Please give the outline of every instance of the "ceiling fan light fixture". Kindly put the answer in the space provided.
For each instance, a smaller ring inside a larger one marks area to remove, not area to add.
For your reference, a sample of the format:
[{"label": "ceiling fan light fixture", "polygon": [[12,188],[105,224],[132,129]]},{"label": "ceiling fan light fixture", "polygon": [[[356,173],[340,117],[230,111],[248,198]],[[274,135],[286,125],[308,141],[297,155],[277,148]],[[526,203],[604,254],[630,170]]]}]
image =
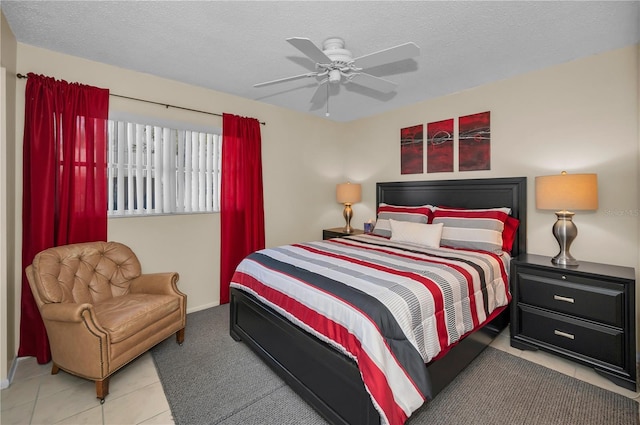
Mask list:
[{"label": "ceiling fan light fixture", "polygon": [[340,82],[341,80],[341,74],[340,70],[336,69],[334,69],[329,72],[329,82],[335,84]]}]

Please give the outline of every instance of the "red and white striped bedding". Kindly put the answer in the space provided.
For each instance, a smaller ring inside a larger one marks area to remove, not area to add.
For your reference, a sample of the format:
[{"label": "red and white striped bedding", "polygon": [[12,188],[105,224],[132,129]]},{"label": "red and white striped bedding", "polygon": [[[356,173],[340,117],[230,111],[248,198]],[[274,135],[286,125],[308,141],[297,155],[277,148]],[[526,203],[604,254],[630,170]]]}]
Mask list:
[{"label": "red and white striped bedding", "polygon": [[429,248],[399,243],[375,235],[361,235],[352,237],[269,248],[252,254],[240,262],[230,285],[252,294],[299,326],[356,361],[360,370],[364,384],[385,424],[401,424],[431,396],[430,382],[425,365],[470,332],[480,327],[501,307],[510,301],[508,278],[509,255],[478,251],[444,248]]}]

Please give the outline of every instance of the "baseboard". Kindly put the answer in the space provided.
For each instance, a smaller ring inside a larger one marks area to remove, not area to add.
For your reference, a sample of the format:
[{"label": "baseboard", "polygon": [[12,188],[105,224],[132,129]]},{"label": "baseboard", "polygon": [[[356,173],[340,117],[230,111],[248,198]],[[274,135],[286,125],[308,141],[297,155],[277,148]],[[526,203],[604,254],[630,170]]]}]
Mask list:
[{"label": "baseboard", "polygon": [[189,309],[191,308],[187,308],[187,314],[192,313],[203,310],[220,305],[219,303],[210,303],[208,304],[200,305],[196,307]]},{"label": "baseboard", "polygon": [[11,367],[10,367],[7,379],[4,379],[0,381],[0,389],[4,389],[8,388],[13,380],[19,359],[18,357],[17,357],[12,360]]}]

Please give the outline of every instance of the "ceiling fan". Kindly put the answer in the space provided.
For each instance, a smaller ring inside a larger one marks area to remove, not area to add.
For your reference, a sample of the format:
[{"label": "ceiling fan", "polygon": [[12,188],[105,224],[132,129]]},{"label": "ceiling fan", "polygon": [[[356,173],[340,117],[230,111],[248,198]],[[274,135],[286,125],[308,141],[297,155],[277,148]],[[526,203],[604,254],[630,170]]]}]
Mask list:
[{"label": "ceiling fan", "polygon": [[[286,40],[309,58],[315,62],[316,71],[255,84],[254,87],[260,87],[310,77],[314,77],[320,82],[311,100],[312,104],[325,100],[328,96],[328,84],[352,83],[384,93],[388,93],[394,90],[398,84],[362,71],[366,69],[411,58],[419,55],[420,49],[415,43],[409,42],[355,58],[350,51],[344,48],[345,44],[344,39],[337,37],[332,37],[325,40],[322,45],[322,50],[307,38],[293,37]],[[327,84],[326,90],[322,90],[323,84]]]}]

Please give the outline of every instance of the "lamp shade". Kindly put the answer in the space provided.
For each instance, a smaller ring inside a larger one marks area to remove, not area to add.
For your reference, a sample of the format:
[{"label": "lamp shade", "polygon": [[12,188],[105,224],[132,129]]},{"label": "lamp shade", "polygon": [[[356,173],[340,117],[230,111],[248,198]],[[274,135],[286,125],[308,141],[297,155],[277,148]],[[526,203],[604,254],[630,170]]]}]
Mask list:
[{"label": "lamp shade", "polygon": [[538,209],[561,210],[565,211],[574,210],[596,210],[598,205],[597,174],[568,174],[563,171],[560,175],[540,176],[535,178],[536,190],[536,206]]},{"label": "lamp shade", "polygon": [[349,204],[357,203],[361,201],[361,184],[343,183],[336,185],[336,198],[338,203]]}]

